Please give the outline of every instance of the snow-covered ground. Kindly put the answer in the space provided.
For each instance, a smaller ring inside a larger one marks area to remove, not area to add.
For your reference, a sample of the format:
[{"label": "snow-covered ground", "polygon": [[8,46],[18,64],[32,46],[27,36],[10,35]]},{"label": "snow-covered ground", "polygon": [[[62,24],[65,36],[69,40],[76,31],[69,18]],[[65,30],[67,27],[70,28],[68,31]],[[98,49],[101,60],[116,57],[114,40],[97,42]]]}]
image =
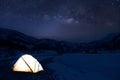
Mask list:
[{"label": "snow-covered ground", "polygon": [[37,53],[33,54],[32,55],[36,58],[37,58],[39,62],[44,66],[42,67],[46,70],[43,72],[39,72],[38,74],[16,73],[12,72],[12,70],[9,70],[15,62],[20,55],[14,56],[9,58],[9,57],[4,58],[6,59],[0,59],[1,61],[0,66],[3,67],[2,71],[0,73],[0,79],[3,80],[5,77],[5,80],[9,79],[10,80],[44,80],[78,80],[120,80],[120,55],[119,53],[115,54],[73,54],[69,54],[69,53],[61,55],[45,55]]},{"label": "snow-covered ground", "polygon": [[48,66],[55,71],[55,75],[57,76],[57,80],[120,80],[120,75],[119,77],[120,71],[120,54],[114,54],[116,55],[112,54],[64,54],[66,55],[59,56],[54,58],[54,61],[50,64]]}]

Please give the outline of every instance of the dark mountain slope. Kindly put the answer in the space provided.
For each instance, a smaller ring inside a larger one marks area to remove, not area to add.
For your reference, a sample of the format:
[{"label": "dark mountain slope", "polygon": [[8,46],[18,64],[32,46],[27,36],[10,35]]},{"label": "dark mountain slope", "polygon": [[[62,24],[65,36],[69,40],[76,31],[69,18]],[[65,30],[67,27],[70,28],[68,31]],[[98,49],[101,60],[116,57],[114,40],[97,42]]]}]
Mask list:
[{"label": "dark mountain slope", "polygon": [[[24,50],[40,51],[41,50],[53,50],[58,52],[59,53],[77,53],[82,52],[93,53],[97,53],[95,52],[103,50],[105,51],[109,51],[120,50],[120,35],[119,33],[111,36],[107,36],[107,37],[101,40],[95,41],[88,43],[73,43],[64,41],[60,41],[49,39],[36,39],[32,37],[26,35],[22,33],[18,32],[14,30],[4,29],[5,28],[0,28],[0,47],[6,47],[11,49]],[[110,38],[107,38],[108,37]]]}]

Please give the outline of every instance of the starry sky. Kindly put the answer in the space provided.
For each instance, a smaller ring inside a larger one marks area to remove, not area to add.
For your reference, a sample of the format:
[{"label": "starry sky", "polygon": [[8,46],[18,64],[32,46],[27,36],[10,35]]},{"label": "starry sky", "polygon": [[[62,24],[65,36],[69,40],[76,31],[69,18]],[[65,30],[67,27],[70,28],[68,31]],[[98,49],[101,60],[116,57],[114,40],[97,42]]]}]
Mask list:
[{"label": "starry sky", "polygon": [[87,42],[95,40],[98,40],[103,38],[109,34],[120,32],[120,0],[0,0],[0,23],[1,27],[2,27],[19,31],[23,33],[40,39],[43,38],[48,38],[52,39],[70,41],[77,42],[84,41],[82,42]]}]

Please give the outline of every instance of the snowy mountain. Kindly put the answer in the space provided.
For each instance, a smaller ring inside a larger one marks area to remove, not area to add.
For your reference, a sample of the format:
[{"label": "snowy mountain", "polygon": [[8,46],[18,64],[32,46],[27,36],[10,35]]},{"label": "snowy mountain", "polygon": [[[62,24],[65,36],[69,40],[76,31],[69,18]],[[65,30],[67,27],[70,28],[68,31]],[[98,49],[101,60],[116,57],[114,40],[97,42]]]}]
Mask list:
[{"label": "snowy mountain", "polygon": [[41,50],[52,50],[56,51],[60,53],[67,52],[76,51],[77,47],[77,44],[63,41],[59,41],[50,39],[36,39],[32,37],[26,35],[22,33],[18,32],[17,31],[8,29],[0,28],[0,46],[2,47],[6,47],[11,49],[26,50],[40,51]]},{"label": "snowy mountain", "polygon": [[28,36],[22,33],[18,32],[14,30],[4,29],[5,28],[0,28],[0,46],[3,47],[3,46],[11,49],[26,50],[38,51],[43,50],[53,50],[59,53],[67,53],[67,52],[71,53],[75,52],[73,53],[83,52],[92,53],[96,53],[98,51],[104,50],[111,51],[116,50],[120,50],[120,34],[114,35],[108,38],[107,37],[101,40],[95,41],[88,43],[73,43],[64,41],[60,41],[49,39],[37,39],[30,36]]},{"label": "snowy mountain", "polygon": [[25,34],[18,32],[14,30],[4,29],[5,28],[0,28],[0,46],[5,46],[6,47],[20,49],[25,50],[23,49],[27,50],[25,49],[31,49],[32,48],[34,43],[38,41],[38,40],[32,37],[28,36],[25,35]]},{"label": "snowy mountain", "polygon": [[109,51],[120,50],[120,33],[116,33],[116,34],[109,35],[101,40],[95,41],[89,43],[90,45],[94,45],[94,49],[99,50],[108,50]]}]

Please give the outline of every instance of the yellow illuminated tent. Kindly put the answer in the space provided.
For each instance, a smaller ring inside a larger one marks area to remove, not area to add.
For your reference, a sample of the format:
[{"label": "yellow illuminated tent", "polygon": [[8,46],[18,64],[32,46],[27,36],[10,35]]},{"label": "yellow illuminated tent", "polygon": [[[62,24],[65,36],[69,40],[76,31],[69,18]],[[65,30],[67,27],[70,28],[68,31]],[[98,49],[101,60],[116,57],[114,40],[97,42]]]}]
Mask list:
[{"label": "yellow illuminated tent", "polygon": [[14,64],[13,69],[13,71],[24,72],[29,72],[36,73],[40,71],[43,71],[43,67],[42,66],[37,60],[37,58],[36,60],[33,56],[26,54],[22,56],[18,59],[18,61]]}]

